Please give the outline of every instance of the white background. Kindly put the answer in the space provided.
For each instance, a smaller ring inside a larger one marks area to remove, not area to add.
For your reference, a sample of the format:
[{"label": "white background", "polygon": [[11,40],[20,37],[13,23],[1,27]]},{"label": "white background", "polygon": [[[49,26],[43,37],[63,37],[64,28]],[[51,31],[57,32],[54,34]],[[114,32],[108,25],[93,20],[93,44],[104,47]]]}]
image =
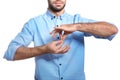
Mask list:
[{"label": "white background", "polygon": [[[35,66],[34,62],[34,58],[24,60],[16,61],[8,61],[4,59],[3,58],[4,53],[10,41],[15,37],[18,32],[20,32],[25,22],[26,22],[31,18],[41,14],[45,13],[47,9],[47,0],[0,0],[0,80],[34,80],[34,70]],[[120,80],[120,34],[118,33],[115,38],[111,41],[99,39],[96,39],[92,37],[89,37],[85,38],[85,66],[86,80]],[[79,13],[84,17],[96,20],[107,21],[113,23],[119,28],[120,23],[120,19],[119,0],[67,0],[66,10],[67,12],[72,14],[77,13]],[[32,46],[32,45],[33,44],[29,45]]]}]

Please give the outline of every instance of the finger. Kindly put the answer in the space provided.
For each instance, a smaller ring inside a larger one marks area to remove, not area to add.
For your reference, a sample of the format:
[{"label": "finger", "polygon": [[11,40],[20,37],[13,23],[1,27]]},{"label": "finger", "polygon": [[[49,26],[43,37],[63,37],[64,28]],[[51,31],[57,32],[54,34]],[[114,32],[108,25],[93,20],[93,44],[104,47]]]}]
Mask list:
[{"label": "finger", "polygon": [[60,39],[63,40],[63,36],[64,35],[60,34]]},{"label": "finger", "polygon": [[62,47],[56,51],[59,53],[63,53],[67,52],[70,48],[68,45],[64,47]]},{"label": "finger", "polygon": [[63,41],[62,40],[58,40],[53,43],[56,43],[54,44],[58,46],[63,44]]},{"label": "finger", "polygon": [[64,40],[66,37],[65,31],[61,31],[60,38],[62,40]]},{"label": "finger", "polygon": [[56,49],[59,50],[61,49],[63,44],[61,43],[59,44],[58,44]]},{"label": "finger", "polygon": [[55,30],[51,31],[50,33],[52,36],[52,38],[54,33],[55,33]]},{"label": "finger", "polygon": [[49,33],[51,34],[54,39],[58,33],[57,34],[55,30],[54,30],[51,32]]},{"label": "finger", "polygon": [[55,32],[55,30],[53,30],[49,33],[52,34],[56,33]]},{"label": "finger", "polygon": [[63,49],[62,51],[63,53],[67,52],[70,48],[67,44]]},{"label": "finger", "polygon": [[56,31],[57,30],[62,30],[62,27],[54,27]]},{"label": "finger", "polygon": [[67,36],[68,35],[64,35],[63,38],[64,41],[65,39]]},{"label": "finger", "polygon": [[51,36],[54,38],[56,38],[56,37],[58,33],[55,33]]},{"label": "finger", "polygon": [[63,44],[63,42],[64,41],[60,40],[61,42],[56,43],[57,47],[57,49],[61,49]]},{"label": "finger", "polygon": [[50,34],[54,34],[56,31],[57,26],[53,28],[55,29],[51,31]]},{"label": "finger", "polygon": [[63,40],[64,41],[67,36],[68,35],[60,35],[61,40]]},{"label": "finger", "polygon": [[70,48],[70,46],[66,45],[63,51],[63,53],[66,53]]}]

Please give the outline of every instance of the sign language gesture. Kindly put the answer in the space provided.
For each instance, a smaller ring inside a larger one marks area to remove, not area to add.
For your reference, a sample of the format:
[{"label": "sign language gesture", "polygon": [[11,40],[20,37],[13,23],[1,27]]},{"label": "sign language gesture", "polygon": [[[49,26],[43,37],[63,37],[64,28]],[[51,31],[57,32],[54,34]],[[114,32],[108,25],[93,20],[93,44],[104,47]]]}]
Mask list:
[{"label": "sign language gesture", "polygon": [[63,40],[65,39],[67,35],[77,30],[77,26],[76,26],[73,24],[63,24],[65,25],[61,25],[60,27],[55,27],[55,29],[49,34],[52,34],[54,38],[58,33],[60,35],[60,39]]},{"label": "sign language gesture", "polygon": [[49,53],[58,54],[64,53],[68,51],[70,47],[67,45],[63,47],[62,48],[63,42],[62,40],[57,40],[59,41],[54,41],[50,43],[46,44],[46,46],[45,46],[47,50],[45,50]]}]

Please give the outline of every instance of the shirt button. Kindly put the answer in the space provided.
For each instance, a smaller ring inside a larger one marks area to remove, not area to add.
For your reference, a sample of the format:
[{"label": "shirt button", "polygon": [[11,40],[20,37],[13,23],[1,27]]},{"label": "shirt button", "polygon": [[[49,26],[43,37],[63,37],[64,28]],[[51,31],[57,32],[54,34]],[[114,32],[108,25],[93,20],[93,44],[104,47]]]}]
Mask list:
[{"label": "shirt button", "polygon": [[57,39],[60,39],[58,35]]},{"label": "shirt button", "polygon": [[63,77],[61,77],[61,80],[63,80]]},{"label": "shirt button", "polygon": [[58,64],[61,66],[63,64]]}]

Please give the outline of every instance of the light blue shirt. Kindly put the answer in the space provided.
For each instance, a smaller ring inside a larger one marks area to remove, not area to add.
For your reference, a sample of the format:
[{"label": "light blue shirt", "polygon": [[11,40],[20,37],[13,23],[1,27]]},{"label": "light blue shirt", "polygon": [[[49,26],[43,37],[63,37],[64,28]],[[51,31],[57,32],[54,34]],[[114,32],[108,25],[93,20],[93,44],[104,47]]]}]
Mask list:
[{"label": "light blue shirt", "polygon": [[[35,73],[35,80],[85,80],[84,69],[84,36],[91,36],[91,34],[86,33],[77,31],[74,32],[68,35],[65,41],[65,44],[69,44],[70,45],[70,49],[67,53],[63,54],[58,54],[60,55],[54,54],[47,54],[40,56],[36,56],[35,59],[36,66]],[[78,14],[74,15],[67,14],[66,12],[60,16],[56,17],[50,12],[48,10],[45,14],[38,16],[29,20],[24,26],[21,32],[13,39],[9,45],[7,50],[4,56],[7,60],[13,60],[15,53],[17,48],[21,46],[28,46],[33,40],[34,46],[41,46],[50,42],[54,40],[50,34],[50,33],[54,28],[56,25],[67,24],[82,22],[94,22],[94,20],[83,18]],[[112,36],[104,38],[107,39],[111,40],[114,37]],[[102,38],[101,37],[94,35],[92,36],[94,36],[98,38]],[[57,37],[56,38],[57,40]]]}]

